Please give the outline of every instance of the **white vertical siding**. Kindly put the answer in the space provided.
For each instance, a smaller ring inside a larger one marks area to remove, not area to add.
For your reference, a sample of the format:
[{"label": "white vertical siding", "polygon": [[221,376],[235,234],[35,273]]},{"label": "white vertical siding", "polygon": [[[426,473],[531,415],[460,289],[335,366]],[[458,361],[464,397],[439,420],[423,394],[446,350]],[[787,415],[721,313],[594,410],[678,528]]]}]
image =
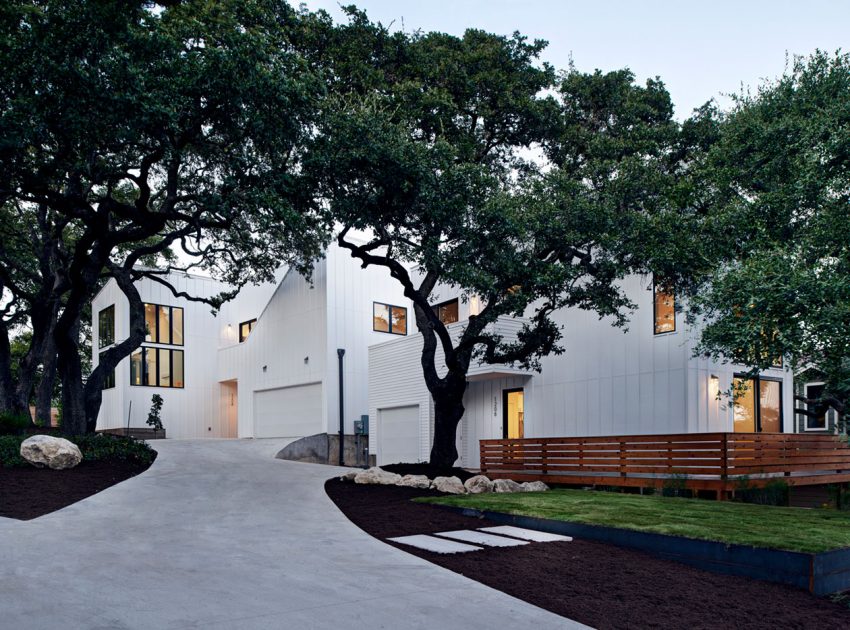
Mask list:
[{"label": "white vertical siding", "polygon": [[[710,376],[717,376],[721,393],[730,388],[733,376],[741,368],[692,357],[693,333],[686,328],[683,315],[677,314],[677,331],[654,336],[651,282],[648,278],[635,276],[624,280],[624,290],[638,306],[625,330],[617,328],[595,314],[574,309],[560,311],[553,317],[562,326],[564,353],[543,358],[540,374],[500,374],[502,367],[477,366],[470,371],[471,383],[465,400],[466,414],[461,435],[461,462],[470,467],[478,464],[478,439],[501,437],[501,410],[494,415],[493,405],[501,406],[501,390],[516,387],[525,388],[525,432],[528,437],[604,435],[723,431],[732,431],[732,408],[728,400],[716,400],[710,392]],[[370,355],[370,410],[428,398],[419,363],[421,340],[375,347]],[[792,430],[793,385],[791,373],[783,370],[767,370],[764,375],[783,380],[785,430]],[[405,373],[403,388],[383,384],[378,374],[390,375]],[[422,433],[421,453],[427,453],[431,433]],[[441,301],[454,296],[449,289],[440,287]],[[415,371],[418,382],[410,378],[409,371]],[[462,322],[451,327],[456,335]]]},{"label": "white vertical siding", "polygon": [[[154,393],[163,397],[162,420],[169,437],[221,437],[226,429],[220,419],[219,390],[216,378],[216,351],[218,344],[218,327],[210,307],[204,304],[174,297],[168,288],[149,280],[142,280],[136,284],[143,302],[183,307],[184,311],[184,346],[144,343],[145,346],[167,348],[184,351],[184,389],[141,386],[130,386],[130,358],[126,357],[116,367],[116,387],[105,391],[103,402],[98,419],[98,428],[113,428],[126,426],[130,412],[130,426],[144,426]],[[112,303],[116,309],[116,342],[127,338],[129,331],[129,304],[115,282],[110,280],[93,301],[93,364],[97,365],[98,357],[97,322],[98,312]],[[210,297],[222,291],[224,285],[210,279],[186,274],[172,274],[169,279],[176,289],[197,297]]]}]

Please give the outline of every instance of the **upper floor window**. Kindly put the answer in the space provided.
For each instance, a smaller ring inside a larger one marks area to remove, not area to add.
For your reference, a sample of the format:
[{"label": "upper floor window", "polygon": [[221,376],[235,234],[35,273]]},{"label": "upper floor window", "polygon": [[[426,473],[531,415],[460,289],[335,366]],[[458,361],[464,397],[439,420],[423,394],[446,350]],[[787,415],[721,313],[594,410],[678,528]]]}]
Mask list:
[{"label": "upper floor window", "polygon": [[675,304],[675,296],[673,290],[664,286],[664,284],[654,279],[653,286],[654,335],[676,331]]},{"label": "upper floor window", "polygon": [[183,308],[144,303],[146,334],[146,342],[184,346]]},{"label": "upper floor window", "polygon": [[143,346],[132,353],[130,363],[130,384],[134,386],[145,386],[179,388],[184,388],[184,352],[180,350],[150,347]]},{"label": "upper floor window", "polygon": [[102,348],[113,344],[115,340],[115,308],[113,304],[101,310],[98,314],[98,347]]},{"label": "upper floor window", "polygon": [[375,331],[401,335],[407,335],[407,309],[404,307],[375,302],[373,304],[373,330]]},{"label": "upper floor window", "polygon": [[455,299],[432,306],[435,313],[441,322],[445,325],[451,324],[459,321],[459,301],[457,297]]},{"label": "upper floor window", "polygon": [[239,342],[241,343],[245,341],[248,337],[253,329],[258,319],[255,318],[239,324]]}]

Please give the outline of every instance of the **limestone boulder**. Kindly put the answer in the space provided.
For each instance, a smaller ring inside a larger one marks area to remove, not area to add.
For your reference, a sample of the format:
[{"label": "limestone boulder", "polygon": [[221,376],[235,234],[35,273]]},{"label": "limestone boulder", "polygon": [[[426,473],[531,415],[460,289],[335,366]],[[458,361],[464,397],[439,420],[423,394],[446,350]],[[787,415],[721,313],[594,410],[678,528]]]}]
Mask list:
[{"label": "limestone boulder", "polygon": [[409,487],[423,489],[428,489],[432,483],[426,475],[416,475],[408,474],[403,476],[399,482],[396,485],[405,487]]},{"label": "limestone boulder", "polygon": [[499,493],[509,493],[522,492],[523,490],[522,486],[518,483],[509,479],[497,479],[494,483],[494,492]]},{"label": "limestone boulder", "polygon": [[40,468],[45,466],[57,470],[73,468],[82,461],[82,454],[77,445],[63,438],[46,435],[34,435],[23,441],[20,448],[20,456],[31,464]]},{"label": "limestone boulder", "polygon": [[464,484],[466,491],[471,494],[475,494],[492,492],[494,483],[490,479],[483,475],[477,475],[468,479]]},{"label": "limestone boulder", "polygon": [[431,485],[432,488],[441,492],[451,494],[465,494],[466,492],[464,485],[457,476],[447,477],[441,476],[434,479]]},{"label": "limestone boulder", "polygon": [[541,481],[535,481],[531,482],[525,482],[521,484],[522,491],[527,492],[535,492],[548,491],[549,489],[548,485]]},{"label": "limestone boulder", "polygon": [[373,467],[364,471],[358,472],[354,478],[354,482],[358,484],[375,485],[396,485],[401,479],[401,475],[383,470],[379,467]]}]

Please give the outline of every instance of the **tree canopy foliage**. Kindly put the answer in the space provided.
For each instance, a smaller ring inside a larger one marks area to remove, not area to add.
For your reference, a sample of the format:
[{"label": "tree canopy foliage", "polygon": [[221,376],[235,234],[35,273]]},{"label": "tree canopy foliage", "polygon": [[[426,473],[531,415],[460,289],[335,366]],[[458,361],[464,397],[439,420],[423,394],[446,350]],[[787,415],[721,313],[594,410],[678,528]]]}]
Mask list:
[{"label": "tree canopy foliage", "polygon": [[703,323],[700,352],[748,366],[755,371],[770,367],[781,356],[796,373],[811,371],[826,383],[822,402],[832,406],[844,417],[850,402],[850,55],[818,52],[809,58],[796,58],[782,78],[762,84],[755,93],[738,95],[733,109],[717,119],[718,135],[694,171],[705,185],[702,192],[708,211],[700,217],[701,243],[710,246],[703,258],[715,265],[713,272],[705,276],[694,299],[692,316]]},{"label": "tree canopy foliage", "polygon": [[[330,47],[324,64],[367,79],[347,85],[326,104],[304,167],[313,177],[333,219],[340,227],[336,241],[364,265],[386,267],[413,303],[417,327],[424,337],[422,363],[425,379],[435,403],[435,433],[430,463],[444,468],[456,461],[455,431],[462,414],[467,372],[473,360],[538,367],[541,356],[562,352],[560,327],[551,316],[562,308],[585,308],[624,324],[631,303],[618,282],[629,273],[649,271],[654,262],[667,260],[672,253],[659,230],[676,211],[676,176],[688,154],[667,93],[660,80],[637,86],[630,71],[584,74],[572,69],[560,75],[538,59],[545,43],[469,30],[462,36],[412,33],[403,40],[353,11],[351,36],[357,43]],[[431,308],[434,294],[442,285],[481,299],[483,306],[455,335]],[[517,337],[503,337],[494,325],[503,316],[527,317]],[[352,67],[351,51],[368,49],[362,58],[379,62]],[[354,232],[372,235],[365,244],[348,237]]]},{"label": "tree canopy foliage", "polygon": [[[163,276],[168,270],[201,267],[237,290],[246,283],[266,280],[284,262],[305,273],[321,253],[325,235],[296,176],[302,147],[324,86],[308,68],[289,40],[299,16],[284,0],[162,3],[144,2],[20,1],[3,4],[0,15],[4,36],[0,43],[0,205],[24,232],[10,242],[32,243],[31,226],[35,226],[43,250],[35,260],[43,263],[37,274],[7,273],[3,286],[31,320],[38,340],[54,339],[63,386],[63,421],[69,431],[93,430],[104,376],[144,338],[142,306],[133,282],[145,276],[176,291]],[[131,335],[105,352],[84,385],[79,355],[80,316],[105,276],[115,278],[131,304]],[[21,255],[16,246],[2,250],[4,270],[14,270]],[[48,301],[56,312],[39,327],[32,316]],[[168,263],[171,250],[178,250],[182,264]],[[32,347],[39,360],[44,351],[41,341]],[[0,363],[8,366],[8,353],[0,352]],[[210,301],[214,307],[229,294]]]}]

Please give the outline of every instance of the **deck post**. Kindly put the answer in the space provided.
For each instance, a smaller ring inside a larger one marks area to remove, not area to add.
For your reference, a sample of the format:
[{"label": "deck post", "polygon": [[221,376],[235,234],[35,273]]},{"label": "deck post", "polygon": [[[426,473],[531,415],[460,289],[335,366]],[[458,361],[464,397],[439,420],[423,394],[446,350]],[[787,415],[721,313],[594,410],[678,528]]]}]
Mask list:
[{"label": "deck post", "polygon": [[618,440],[619,456],[619,473],[620,477],[626,477],[626,464],[625,445],[625,441],[622,437]]},{"label": "deck post", "polygon": [[728,433],[721,433],[721,461],[720,488],[717,494],[717,500],[721,501],[725,500],[728,481]]},{"label": "deck post", "polygon": [[548,471],[548,461],[547,446],[547,442],[544,438],[541,442],[541,454],[542,474],[546,475]]}]

